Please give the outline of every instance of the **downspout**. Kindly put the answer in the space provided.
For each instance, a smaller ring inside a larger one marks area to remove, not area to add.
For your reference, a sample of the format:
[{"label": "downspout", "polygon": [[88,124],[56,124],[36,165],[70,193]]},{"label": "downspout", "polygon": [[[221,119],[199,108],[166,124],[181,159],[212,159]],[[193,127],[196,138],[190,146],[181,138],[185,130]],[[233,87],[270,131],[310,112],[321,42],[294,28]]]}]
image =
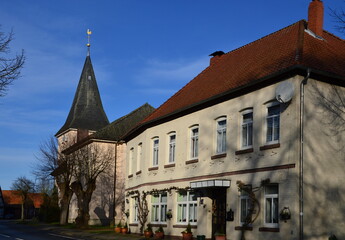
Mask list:
[{"label": "downspout", "polygon": [[307,83],[308,80],[310,76],[310,70],[308,67],[307,72],[307,76],[301,81],[300,86],[300,144],[299,165],[299,205],[300,215],[299,213],[300,228],[299,232],[300,240],[303,240],[303,234],[304,230],[303,221],[303,207],[304,203],[303,194],[303,173],[304,153],[304,87]]},{"label": "downspout", "polygon": [[116,216],[116,183],[117,173],[116,175],[117,167],[117,148],[118,144],[116,141],[115,145],[114,162],[114,171],[113,188],[114,192],[113,203],[113,214],[114,226],[116,226],[115,218]]}]

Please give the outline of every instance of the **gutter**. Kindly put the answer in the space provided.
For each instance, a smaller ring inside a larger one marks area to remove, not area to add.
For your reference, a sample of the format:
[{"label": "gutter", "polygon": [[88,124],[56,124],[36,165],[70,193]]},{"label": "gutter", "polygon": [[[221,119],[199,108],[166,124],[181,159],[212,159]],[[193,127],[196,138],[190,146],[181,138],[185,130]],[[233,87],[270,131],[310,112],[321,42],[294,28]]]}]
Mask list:
[{"label": "gutter", "polygon": [[304,152],[304,87],[307,83],[308,80],[310,76],[310,70],[308,67],[307,72],[307,76],[301,81],[300,86],[300,143],[299,164],[299,215],[299,224],[300,222],[299,231],[299,240],[303,240],[304,236],[303,216],[304,212],[303,207],[304,207],[303,186],[303,178],[304,178],[303,174]]}]

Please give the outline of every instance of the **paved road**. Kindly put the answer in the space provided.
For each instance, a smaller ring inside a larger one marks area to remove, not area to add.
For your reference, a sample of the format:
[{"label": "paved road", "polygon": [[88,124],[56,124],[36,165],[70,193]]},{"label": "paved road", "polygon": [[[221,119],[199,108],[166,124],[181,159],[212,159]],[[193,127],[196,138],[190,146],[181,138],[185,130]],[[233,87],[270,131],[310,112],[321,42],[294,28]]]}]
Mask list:
[{"label": "paved road", "polygon": [[33,227],[29,225],[17,224],[15,222],[2,220],[1,222],[0,220],[0,240],[56,240],[89,240],[85,238],[80,238],[65,236],[62,235],[54,232],[50,230],[41,229],[36,227]]}]

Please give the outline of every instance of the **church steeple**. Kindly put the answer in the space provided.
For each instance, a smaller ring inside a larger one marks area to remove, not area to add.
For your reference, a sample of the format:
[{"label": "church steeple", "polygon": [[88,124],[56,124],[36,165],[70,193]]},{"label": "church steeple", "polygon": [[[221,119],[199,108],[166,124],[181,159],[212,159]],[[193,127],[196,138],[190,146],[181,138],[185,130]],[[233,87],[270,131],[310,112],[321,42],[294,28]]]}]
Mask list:
[{"label": "church steeple", "polygon": [[[63,132],[71,128],[77,129],[90,130],[96,131],[105,126],[109,124],[108,119],[104,111],[97,84],[96,79],[91,61],[89,49],[90,47],[88,42],[88,54],[86,58],[79,82],[72,105],[66,121],[62,128],[56,133],[56,136],[60,135]],[[88,32],[89,35],[89,29]]]}]

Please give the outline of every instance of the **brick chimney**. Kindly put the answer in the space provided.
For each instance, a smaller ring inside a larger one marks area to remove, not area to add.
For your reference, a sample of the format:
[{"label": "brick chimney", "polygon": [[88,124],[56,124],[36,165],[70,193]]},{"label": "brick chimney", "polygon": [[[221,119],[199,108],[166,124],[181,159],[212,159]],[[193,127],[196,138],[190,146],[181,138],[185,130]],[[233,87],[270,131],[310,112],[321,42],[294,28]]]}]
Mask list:
[{"label": "brick chimney", "polygon": [[324,9],[323,2],[320,0],[312,0],[312,1],[309,6],[308,11],[308,29],[309,29],[317,35],[320,36],[322,36],[323,30],[323,25]]}]

